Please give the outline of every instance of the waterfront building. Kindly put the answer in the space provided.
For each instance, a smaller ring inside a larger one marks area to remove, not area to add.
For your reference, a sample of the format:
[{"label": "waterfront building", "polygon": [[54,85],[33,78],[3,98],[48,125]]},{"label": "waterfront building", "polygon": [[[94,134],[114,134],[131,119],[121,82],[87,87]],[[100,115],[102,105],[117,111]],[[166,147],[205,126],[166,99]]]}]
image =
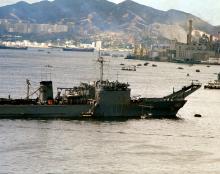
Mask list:
[{"label": "waterfront building", "polygon": [[170,47],[168,50],[168,56],[170,60],[175,62],[192,63],[208,63],[210,58],[220,59],[219,58],[219,53],[216,51],[220,51],[220,46],[219,41],[214,41],[212,35],[208,36],[209,35],[204,34],[199,38],[198,42],[192,40],[192,20],[190,20],[189,23],[189,32],[187,35],[187,43],[181,43],[176,40],[171,41]]}]

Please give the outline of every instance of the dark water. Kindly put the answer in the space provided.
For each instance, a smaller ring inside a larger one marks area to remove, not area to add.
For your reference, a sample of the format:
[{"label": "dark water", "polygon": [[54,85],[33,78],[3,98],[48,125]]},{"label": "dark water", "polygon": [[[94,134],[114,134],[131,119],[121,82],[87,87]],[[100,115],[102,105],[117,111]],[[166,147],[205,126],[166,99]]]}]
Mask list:
[{"label": "dark water", "polygon": [[[220,173],[220,90],[205,90],[201,88],[193,94],[187,98],[188,102],[178,113],[182,119],[178,120],[133,120],[116,122],[84,121],[68,121],[54,120],[50,121],[18,120],[0,120],[0,173],[28,173],[54,173],[58,174],[65,173],[69,174],[72,173],[88,174],[95,173],[113,173],[156,174],[173,173],[178,174],[187,173],[210,173],[214,174]],[[71,87],[85,81],[89,82],[97,79],[99,72],[98,65],[95,61],[97,56],[96,53],[82,53],[64,52],[57,50],[47,50],[41,53],[36,49],[25,51],[12,51],[0,50],[0,97],[7,97],[9,93],[13,97],[25,97],[25,78],[31,79],[33,90],[37,88],[37,81],[48,79],[52,79],[54,83],[54,91],[59,87]],[[105,78],[112,80],[118,80],[131,83],[132,95],[141,95],[145,97],[158,97],[169,94],[174,88],[177,89],[189,83],[193,80],[197,79],[204,83],[217,78],[216,75],[220,70],[219,66],[212,66],[209,68],[204,65],[197,65],[191,66],[166,63],[155,63],[159,67],[143,66],[138,68],[136,72],[120,71],[120,63],[131,64],[143,63],[141,61],[127,60],[120,58],[108,58],[105,67]],[[201,114],[203,118],[194,118],[195,113]],[[45,68],[46,64],[52,66],[52,68]],[[180,66],[183,67],[183,71],[176,68]],[[196,69],[200,69],[200,73],[195,72]],[[185,75],[189,73],[189,78]]]}]

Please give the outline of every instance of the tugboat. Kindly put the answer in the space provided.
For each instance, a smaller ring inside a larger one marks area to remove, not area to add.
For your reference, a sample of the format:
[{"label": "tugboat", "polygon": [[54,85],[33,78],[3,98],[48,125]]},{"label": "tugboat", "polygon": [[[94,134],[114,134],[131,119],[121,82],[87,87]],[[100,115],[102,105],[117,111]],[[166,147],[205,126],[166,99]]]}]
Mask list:
[{"label": "tugboat", "polygon": [[104,61],[101,57],[97,60],[100,64],[100,80],[96,81],[92,86],[86,83],[82,83],[80,86],[71,88],[57,88],[57,94],[55,98],[53,96],[53,90],[52,81],[41,81],[40,86],[36,92],[38,91],[39,93],[38,97],[34,99],[30,99],[31,94],[29,94],[30,83],[27,79],[27,97],[23,99],[0,98],[0,118],[13,119],[20,118],[33,119],[37,119],[41,118],[46,119],[84,119],[88,118],[101,119],[107,119],[112,118],[116,119],[121,118],[141,118],[145,117],[160,118],[176,118],[176,115],[179,109],[183,107],[186,102],[185,98],[189,95],[197,90],[202,86],[198,83],[193,83],[188,86],[183,87],[182,89],[167,96],[160,98],[131,98],[131,90],[128,83],[122,83],[118,81],[112,82],[103,79],[103,67]]},{"label": "tugboat", "polygon": [[149,62],[145,62],[144,65],[144,66],[148,66]]},{"label": "tugboat", "polygon": [[220,72],[218,75],[218,79],[213,82],[210,82],[204,86],[204,89],[220,89]]}]

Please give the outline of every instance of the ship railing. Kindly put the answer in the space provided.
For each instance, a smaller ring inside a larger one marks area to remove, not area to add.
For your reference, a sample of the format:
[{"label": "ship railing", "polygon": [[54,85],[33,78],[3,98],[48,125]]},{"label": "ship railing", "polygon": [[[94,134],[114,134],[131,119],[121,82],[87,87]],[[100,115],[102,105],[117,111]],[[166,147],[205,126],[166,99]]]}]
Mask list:
[{"label": "ship railing", "polygon": [[189,86],[185,86],[180,90],[169,95],[164,97],[164,99],[170,100],[177,99],[183,99],[198,89],[203,85],[198,81],[196,79],[196,81],[194,80]]},{"label": "ship railing", "polygon": [[121,83],[117,81],[113,82],[111,82],[107,80],[108,81],[101,81],[103,82],[97,81],[96,83],[96,87],[101,88],[105,89],[103,90],[116,91],[124,91],[128,90],[128,88],[129,84],[127,83]]}]

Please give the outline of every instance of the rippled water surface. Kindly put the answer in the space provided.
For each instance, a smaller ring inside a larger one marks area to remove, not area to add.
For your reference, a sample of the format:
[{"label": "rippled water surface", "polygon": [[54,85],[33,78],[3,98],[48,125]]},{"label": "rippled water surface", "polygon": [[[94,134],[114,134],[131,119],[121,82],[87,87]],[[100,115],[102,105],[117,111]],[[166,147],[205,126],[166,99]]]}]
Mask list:
[{"label": "rippled water surface", "polygon": [[[160,174],[169,173],[181,174],[186,173],[209,173],[216,174],[220,173],[220,90],[205,90],[201,88],[187,98],[188,102],[178,113],[181,119],[177,120],[144,120],[112,121],[92,121],[34,120],[0,120],[0,173],[17,173],[21,174],[38,173],[70,174],[75,173],[85,174],[108,173]],[[26,78],[31,80],[33,90],[36,89],[39,81],[52,78],[54,85],[54,93],[57,87],[71,87],[80,83],[97,80],[99,71],[96,61],[97,53],[85,53],[63,52],[59,50],[50,50],[40,51],[34,49],[26,51],[0,50],[0,98],[10,96],[14,98],[25,97],[25,84]],[[105,64],[105,78],[127,82],[131,84],[133,96],[140,95],[147,97],[160,97],[168,94],[174,90],[188,84],[193,80],[197,79],[204,83],[217,78],[216,73],[220,72],[219,66],[206,67],[205,65],[196,65],[192,66],[176,64],[152,62],[146,67],[142,66],[138,68],[136,72],[121,71],[120,63],[131,65],[145,62],[118,58],[107,58]],[[201,114],[203,118],[194,118],[195,113]],[[152,63],[157,64],[157,67],[151,67]],[[200,74],[194,71],[200,69]],[[176,69],[183,66],[183,70]],[[53,67],[46,68],[47,64]],[[186,76],[187,72],[191,76]]]}]

